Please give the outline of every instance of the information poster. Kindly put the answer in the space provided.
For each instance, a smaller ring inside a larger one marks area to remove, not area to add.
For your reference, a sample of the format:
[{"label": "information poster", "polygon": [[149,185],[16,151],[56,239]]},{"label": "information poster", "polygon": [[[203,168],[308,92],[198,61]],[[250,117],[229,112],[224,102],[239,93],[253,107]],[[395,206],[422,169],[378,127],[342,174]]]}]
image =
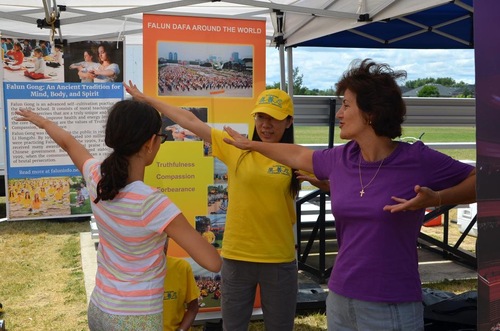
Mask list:
[{"label": "information poster", "polygon": [[[250,114],[259,93],[265,89],[265,21],[206,17],[158,15],[143,15],[144,57],[144,93],[188,110],[210,126],[221,128],[227,124],[244,135],[253,132],[253,119]],[[165,117],[163,128],[170,138],[161,148],[154,163],[147,169],[146,181],[164,192],[177,204],[199,233],[218,249],[222,249],[226,217],[226,209],[231,200],[227,190],[227,172],[225,165],[211,155],[211,146],[192,133]],[[220,310],[220,275],[211,273],[195,264],[176,243],[171,241],[168,250],[169,255],[184,257],[190,261],[201,292],[200,307],[201,311]],[[260,304],[257,297],[256,305]]]},{"label": "information poster", "polygon": [[93,84],[23,83],[12,83],[4,82],[6,118],[7,188],[8,196],[7,211],[9,220],[68,217],[72,215],[91,215],[90,200],[81,175],[65,152],[42,130],[28,122],[15,121],[15,111],[19,109],[31,109],[52,120],[73,134],[97,158],[104,159],[109,152],[108,148],[104,145],[104,125],[106,121],[106,110],[123,97],[123,90],[121,84]]},{"label": "information poster", "polygon": [[116,102],[123,99],[123,43],[102,41],[96,42],[91,41],[57,45],[41,40],[11,39],[16,51],[24,56],[10,52],[4,52],[3,65],[3,103],[5,128],[5,155],[6,173],[7,219],[12,220],[59,218],[91,215],[89,196],[82,176],[65,152],[42,130],[28,122],[16,121],[16,111],[20,109],[30,109],[53,121],[73,134],[96,158],[103,159],[110,153],[104,142],[104,128],[107,117],[107,110]]}]

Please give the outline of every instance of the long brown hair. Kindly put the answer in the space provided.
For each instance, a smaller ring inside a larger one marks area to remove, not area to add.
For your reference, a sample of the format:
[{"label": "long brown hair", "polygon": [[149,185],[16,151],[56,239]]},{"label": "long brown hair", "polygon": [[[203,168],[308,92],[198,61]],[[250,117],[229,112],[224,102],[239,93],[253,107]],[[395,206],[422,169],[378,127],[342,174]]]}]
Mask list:
[{"label": "long brown hair", "polygon": [[343,95],[347,89],[356,94],[356,102],[366,119],[372,123],[371,125],[378,136],[388,137],[393,139],[402,135],[402,123],[404,122],[406,114],[406,106],[402,98],[402,94],[396,80],[406,78],[406,72],[401,70],[397,71],[393,70],[388,64],[381,63],[377,63],[368,58],[363,60],[355,60],[351,63],[350,67],[342,76],[336,85],[337,95]]},{"label": "long brown hair", "polygon": [[138,152],[142,147],[154,134],[159,132],[162,124],[161,117],[156,109],[142,102],[131,100],[123,100],[114,104],[110,110],[105,131],[105,144],[114,150],[101,164],[101,179],[97,185],[97,196],[93,203],[97,203],[101,200],[112,200],[118,194],[119,190],[126,186],[127,180],[129,176],[128,170],[129,162],[129,157]]}]

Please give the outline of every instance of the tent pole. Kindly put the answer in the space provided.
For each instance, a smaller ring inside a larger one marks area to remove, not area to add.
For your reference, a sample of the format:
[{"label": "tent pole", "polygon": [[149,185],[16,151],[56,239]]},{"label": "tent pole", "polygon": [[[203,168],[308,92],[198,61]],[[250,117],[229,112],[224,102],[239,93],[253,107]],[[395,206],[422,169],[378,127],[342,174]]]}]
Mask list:
[{"label": "tent pole", "polygon": [[289,85],[288,83],[288,91],[287,91],[290,96],[293,97],[294,92],[293,65],[292,47],[289,47],[286,49],[287,53],[287,73]]},{"label": "tent pole", "polygon": [[279,51],[280,67],[280,89],[285,90],[286,90],[286,86],[285,67],[285,62],[284,49],[284,45],[282,44],[281,43],[278,47]]}]

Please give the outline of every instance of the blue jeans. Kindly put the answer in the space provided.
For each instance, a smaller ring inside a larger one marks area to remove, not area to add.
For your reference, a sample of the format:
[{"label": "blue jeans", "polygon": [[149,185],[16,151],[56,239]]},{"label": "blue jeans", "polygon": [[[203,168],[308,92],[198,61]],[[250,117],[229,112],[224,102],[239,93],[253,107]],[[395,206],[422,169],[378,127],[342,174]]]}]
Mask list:
[{"label": "blue jeans", "polygon": [[392,303],[370,302],[352,299],[336,294],[330,291],[326,301],[328,331],[351,331],[355,330],[366,331],[424,331],[423,305],[422,302]]},{"label": "blue jeans", "polygon": [[293,331],[298,287],[298,275],[296,262],[276,263],[262,263],[239,261],[224,258],[221,273],[221,308],[224,331],[247,331],[252,313],[257,286],[259,284],[265,330],[270,331]]}]

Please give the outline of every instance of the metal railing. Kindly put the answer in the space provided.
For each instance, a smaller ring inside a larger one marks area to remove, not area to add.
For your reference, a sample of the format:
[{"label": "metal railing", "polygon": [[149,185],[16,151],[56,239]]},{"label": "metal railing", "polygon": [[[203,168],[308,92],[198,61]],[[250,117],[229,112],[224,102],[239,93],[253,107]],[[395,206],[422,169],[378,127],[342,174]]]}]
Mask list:
[{"label": "metal railing", "polygon": [[[403,98],[407,107],[407,112],[404,126],[475,126],[475,99],[469,98]],[[294,125],[313,126],[328,126],[331,122],[335,123],[335,112],[341,107],[340,99],[332,96],[293,96],[295,112],[294,121]]]},{"label": "metal railing", "polygon": [[464,240],[471,231],[477,220],[477,216],[474,216],[457,241],[453,244],[449,242],[449,227],[450,223],[449,216],[449,211],[457,206],[451,205],[447,206],[442,206],[426,214],[424,218],[424,224],[432,220],[439,215],[444,215],[443,226],[443,240],[438,240],[422,232],[419,235],[419,244],[426,247],[426,248],[442,254],[443,258],[453,260],[458,260],[467,265],[475,269],[477,268],[477,261],[475,253],[465,250],[460,247]]}]

